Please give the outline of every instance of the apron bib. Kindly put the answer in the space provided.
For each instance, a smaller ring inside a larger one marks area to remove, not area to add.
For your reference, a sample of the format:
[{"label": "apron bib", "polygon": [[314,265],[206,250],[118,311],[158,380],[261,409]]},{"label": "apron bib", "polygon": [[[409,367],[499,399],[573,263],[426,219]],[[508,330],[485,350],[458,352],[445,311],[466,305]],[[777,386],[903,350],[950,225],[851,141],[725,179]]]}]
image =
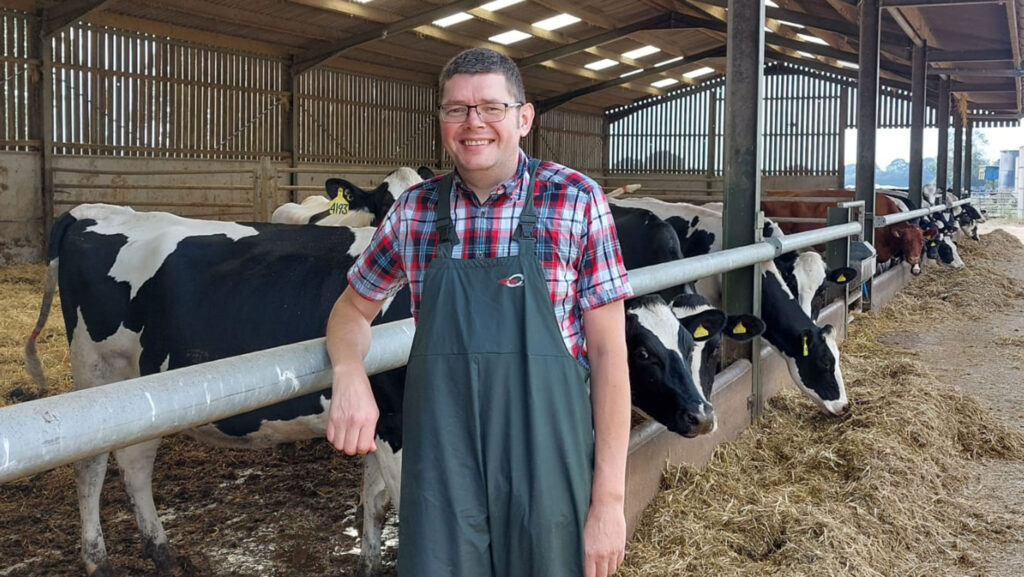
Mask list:
[{"label": "apron bib", "polygon": [[557,324],[544,275],[536,250],[535,174],[538,161],[530,160],[527,199],[513,238],[520,244],[517,256],[481,259],[452,259],[452,246],[459,242],[450,216],[451,173],[441,181],[437,211],[437,254],[426,269],[417,328],[408,364],[404,403],[402,488],[399,528],[398,570],[401,577],[571,577],[583,575],[583,526],[589,507],[592,479],[594,441],[587,372],[567,350]]}]

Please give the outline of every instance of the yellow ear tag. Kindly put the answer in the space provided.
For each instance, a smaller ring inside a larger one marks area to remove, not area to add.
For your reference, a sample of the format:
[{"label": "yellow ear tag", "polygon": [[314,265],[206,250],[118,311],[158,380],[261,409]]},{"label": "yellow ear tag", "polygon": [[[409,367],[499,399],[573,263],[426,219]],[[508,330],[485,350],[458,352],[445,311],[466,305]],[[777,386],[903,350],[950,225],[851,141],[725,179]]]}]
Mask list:
[{"label": "yellow ear tag", "polygon": [[803,339],[803,356],[805,357],[809,356],[808,341],[806,336],[804,336]]},{"label": "yellow ear tag", "polygon": [[701,323],[694,332],[693,335],[696,338],[701,338],[708,337],[709,333]]},{"label": "yellow ear tag", "polygon": [[734,326],[733,333],[734,334],[745,334],[747,333],[747,329],[745,327],[742,323],[743,322],[736,322],[738,323]]},{"label": "yellow ear tag", "polygon": [[894,230],[893,233],[893,234],[896,238],[900,238],[900,234],[899,231]]},{"label": "yellow ear tag", "polygon": [[847,279],[846,279],[845,275],[841,274],[837,279],[837,282],[841,283],[846,282]]},{"label": "yellow ear tag", "polygon": [[333,215],[339,214],[346,215],[349,211],[349,204],[343,194],[338,194],[331,202],[328,209],[329,213]]}]

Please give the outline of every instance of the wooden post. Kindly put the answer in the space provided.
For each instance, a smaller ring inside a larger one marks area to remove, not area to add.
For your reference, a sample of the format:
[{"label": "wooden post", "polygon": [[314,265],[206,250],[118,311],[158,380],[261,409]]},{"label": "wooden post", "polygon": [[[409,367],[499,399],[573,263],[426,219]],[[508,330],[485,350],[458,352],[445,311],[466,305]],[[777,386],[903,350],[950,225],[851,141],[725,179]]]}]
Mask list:
[{"label": "wooden post", "polygon": [[54,124],[53,101],[54,95],[52,38],[43,35],[44,24],[43,15],[42,12],[37,20],[38,34],[32,37],[37,39],[37,45],[41,62],[41,89],[39,93],[39,127],[41,142],[41,193],[44,251],[48,249],[49,236],[52,229],[54,218],[53,152],[53,130]]}]

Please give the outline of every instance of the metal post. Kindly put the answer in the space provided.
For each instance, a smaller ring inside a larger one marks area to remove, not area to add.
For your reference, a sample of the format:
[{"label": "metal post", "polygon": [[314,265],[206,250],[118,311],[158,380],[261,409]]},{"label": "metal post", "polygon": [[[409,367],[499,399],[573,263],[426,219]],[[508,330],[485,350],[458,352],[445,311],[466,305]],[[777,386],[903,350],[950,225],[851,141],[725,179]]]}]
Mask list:
[{"label": "metal post", "polygon": [[[830,270],[842,267],[849,267],[850,237],[844,237],[830,242],[826,246],[826,265]],[[850,223],[850,210],[845,208],[829,207],[827,211],[827,218],[826,227]],[[849,306],[849,283],[830,287],[827,292],[827,303],[839,297],[843,298],[844,306]],[[848,314],[843,314],[844,335],[848,334],[847,327]],[[857,283],[858,291],[861,284]]]},{"label": "metal post", "polygon": [[912,74],[912,89],[909,178],[909,199],[914,206],[922,207],[923,145],[923,135],[925,120],[926,99],[927,83],[926,85],[927,44],[923,42],[921,46],[914,46],[913,51]]},{"label": "metal post", "polygon": [[[723,184],[724,190],[723,247],[727,249],[747,245],[760,240],[760,199],[762,132],[761,122],[764,50],[764,3],[745,0],[728,0],[728,43],[726,89],[725,99],[726,105]],[[760,314],[760,267],[754,266],[726,273],[723,280],[723,307],[730,314]],[[760,340],[755,338],[750,357],[754,380],[750,407],[752,419],[760,415],[764,402],[760,378]]]},{"label": "metal post", "polygon": [[948,132],[950,112],[949,108],[950,80],[945,77],[940,79],[938,103],[936,115],[936,123],[938,130],[938,149],[936,163],[936,188],[940,195],[944,195],[947,187],[948,151]]},{"label": "metal post", "polygon": [[962,193],[963,144],[963,130],[964,120],[960,112],[959,107],[956,108],[954,119],[954,140],[953,163],[953,179],[952,186],[954,194],[959,198]]},{"label": "metal post", "polygon": [[973,155],[973,128],[974,120],[968,119],[966,126],[966,131],[964,141],[964,168],[963,172],[964,176],[963,191],[962,198],[971,197],[971,186],[974,178]]},{"label": "metal post", "polygon": [[880,23],[879,0],[862,0],[860,4],[860,17],[858,94],[857,144],[856,199],[865,201],[865,228],[864,235],[866,242],[874,244],[874,228],[873,224],[875,197],[875,167],[878,100],[879,40],[879,27]]}]

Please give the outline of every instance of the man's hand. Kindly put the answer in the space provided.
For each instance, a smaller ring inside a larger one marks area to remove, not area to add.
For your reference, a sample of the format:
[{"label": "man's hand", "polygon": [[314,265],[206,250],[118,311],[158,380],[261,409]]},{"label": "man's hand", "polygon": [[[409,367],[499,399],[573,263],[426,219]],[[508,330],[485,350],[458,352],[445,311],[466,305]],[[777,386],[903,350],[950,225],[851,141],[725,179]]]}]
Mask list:
[{"label": "man's hand", "polygon": [[626,540],[626,526],[623,508],[621,502],[617,505],[592,505],[588,513],[584,528],[585,572],[585,577],[607,577],[613,575],[623,560]]},{"label": "man's hand", "polygon": [[360,455],[376,450],[374,439],[379,412],[362,361],[370,347],[371,338],[370,323],[382,308],[383,302],[369,301],[362,298],[350,287],[346,288],[335,304],[328,320],[326,335],[326,347],[332,363],[332,394],[326,430],[327,440],[337,449],[349,455]]},{"label": "man's hand", "polygon": [[327,440],[337,449],[348,455],[362,455],[376,450],[375,438],[375,429],[379,413],[368,379],[361,365],[348,372],[335,367],[331,401],[326,432]]}]

